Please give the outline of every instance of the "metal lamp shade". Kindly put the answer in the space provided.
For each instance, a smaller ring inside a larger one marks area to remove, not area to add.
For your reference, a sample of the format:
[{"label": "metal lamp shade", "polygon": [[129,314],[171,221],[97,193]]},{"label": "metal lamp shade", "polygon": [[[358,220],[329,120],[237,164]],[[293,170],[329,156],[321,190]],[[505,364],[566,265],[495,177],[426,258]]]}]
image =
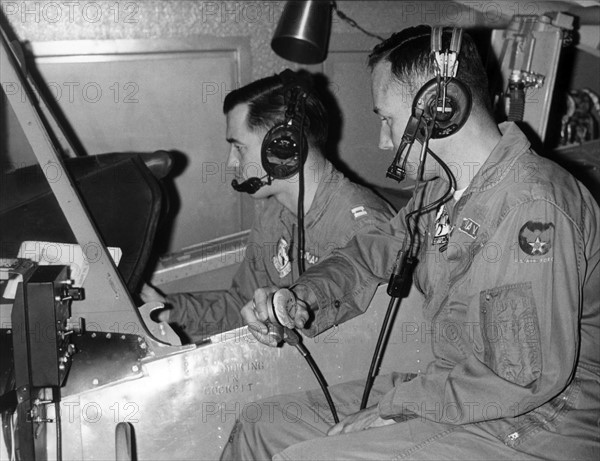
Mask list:
[{"label": "metal lamp shade", "polygon": [[326,56],[331,24],[331,2],[327,1],[287,1],[272,40],[271,47],[282,58],[301,64],[314,64],[322,62]]}]

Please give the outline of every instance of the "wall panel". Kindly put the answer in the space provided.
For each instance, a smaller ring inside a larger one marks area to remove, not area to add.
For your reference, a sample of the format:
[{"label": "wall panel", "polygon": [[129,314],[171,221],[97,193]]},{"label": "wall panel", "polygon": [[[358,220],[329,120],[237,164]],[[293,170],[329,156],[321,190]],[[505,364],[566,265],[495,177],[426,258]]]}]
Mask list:
[{"label": "wall panel", "polygon": [[174,186],[170,204],[174,221],[167,251],[173,251],[226,234],[234,233],[249,227],[254,212],[249,199],[233,191],[230,185],[234,173],[226,168],[228,145],[225,140],[225,119],[222,114],[222,102],[226,93],[248,81],[250,68],[249,50],[243,39],[204,37],[181,40],[118,40],[96,41],[44,42],[33,44],[36,67],[85,154],[93,155],[111,152],[151,152],[158,149],[174,151],[176,160]]},{"label": "wall panel", "polygon": [[400,184],[385,177],[386,172],[395,154],[391,151],[385,151],[378,148],[380,119],[373,111],[373,102],[371,92],[370,72],[367,66],[367,58],[377,40],[355,34],[334,34],[331,38],[330,50],[327,58],[321,66],[313,66],[310,70],[321,70],[330,81],[330,86],[343,115],[338,157],[350,176],[366,184],[380,188],[395,189],[404,189],[410,186],[410,180]]}]

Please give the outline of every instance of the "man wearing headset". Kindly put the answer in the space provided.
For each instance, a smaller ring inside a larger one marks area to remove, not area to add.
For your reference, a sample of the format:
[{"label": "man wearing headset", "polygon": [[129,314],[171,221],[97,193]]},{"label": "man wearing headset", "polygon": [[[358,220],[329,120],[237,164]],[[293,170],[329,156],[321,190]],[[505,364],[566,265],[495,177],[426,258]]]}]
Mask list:
[{"label": "man wearing headset", "polygon": [[[332,386],[331,391],[341,420],[337,425],[317,392],[271,397],[265,404],[272,411],[258,421],[238,421],[223,455],[224,459],[494,459],[599,459],[600,361],[600,212],[590,193],[566,171],[531,151],[529,142],[514,123],[496,124],[490,110],[485,73],[473,42],[466,34],[458,48],[458,90],[447,85],[431,47],[439,33],[422,26],[401,31],[376,47],[369,58],[375,111],[381,118],[380,148],[399,151],[390,174],[401,175],[402,164],[409,175],[416,176],[422,162],[421,145],[430,145],[423,181],[406,207],[384,227],[356,237],[344,248],[336,251],[323,263],[307,271],[292,288],[297,301],[275,311],[282,325],[299,328],[309,337],[361,313],[368,305],[372,285],[390,280],[390,274],[398,274],[397,255],[416,254],[415,285],[424,295],[423,315],[432,323],[431,341],[435,358],[422,374],[410,376],[397,373],[377,378],[366,407],[358,409],[365,381]],[[274,287],[255,291],[255,323],[267,319],[266,298],[275,291]],[[453,181],[436,165],[451,162],[456,182],[445,203],[427,212],[425,207],[445,195]],[[455,35],[445,31],[443,43],[451,56]],[[471,89],[472,107],[469,114],[467,99],[460,95],[464,85]],[[402,148],[412,138],[418,139],[409,155]],[[408,226],[413,226],[414,239],[407,238]],[[294,417],[284,413],[294,402]],[[406,219],[413,210],[422,210]]]},{"label": "man wearing headset", "polygon": [[[328,116],[325,106],[312,85],[312,76],[306,72],[286,70],[280,74],[258,80],[226,95],[223,108],[226,118],[226,138],[230,146],[227,167],[237,172],[232,185],[236,190],[252,194],[254,199],[264,199],[248,238],[245,256],[228,290],[170,294],[164,297],[148,285],[144,286],[141,297],[144,302],[161,301],[168,307],[159,318],[173,324],[190,340],[194,341],[250,323],[247,315],[255,289],[264,286],[288,287],[297,279],[302,268],[315,265],[337,247],[343,246],[356,234],[369,231],[393,216],[393,210],[385,201],[366,188],[351,182],[324,157],[328,135]],[[302,233],[304,242],[300,265],[299,260],[299,232],[298,203],[303,203]],[[288,152],[291,143],[306,150],[300,155]],[[300,167],[304,170],[302,194],[299,179]],[[272,143],[280,149],[271,149]]]}]

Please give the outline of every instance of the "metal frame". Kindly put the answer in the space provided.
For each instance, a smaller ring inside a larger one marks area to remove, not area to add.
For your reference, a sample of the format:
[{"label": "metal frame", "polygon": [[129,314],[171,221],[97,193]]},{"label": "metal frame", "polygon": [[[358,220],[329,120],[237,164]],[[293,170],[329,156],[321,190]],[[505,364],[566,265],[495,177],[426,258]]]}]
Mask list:
[{"label": "metal frame", "polygon": [[[74,184],[66,171],[61,155],[51,138],[52,130],[46,116],[38,108],[45,105],[43,102],[28,100],[24,103],[19,100],[20,95],[5,93],[7,98],[17,117],[26,137],[34,152],[39,165],[43,167],[51,165],[61,173],[56,180],[49,181],[49,186],[56,197],[63,213],[70,224],[77,241],[83,248],[94,252],[94,264],[91,264],[88,279],[95,282],[84,284],[89,298],[101,299],[109,318],[119,313],[120,325],[132,323],[150,336],[139,315],[117,269],[88,213]],[[5,82],[17,82],[32,98],[39,93],[31,80],[27,78],[13,53],[6,37],[3,32],[0,61],[4,64],[2,78]],[[102,322],[103,318],[99,317],[97,322]],[[106,325],[99,324],[100,328]],[[64,133],[59,133],[65,138]]]}]

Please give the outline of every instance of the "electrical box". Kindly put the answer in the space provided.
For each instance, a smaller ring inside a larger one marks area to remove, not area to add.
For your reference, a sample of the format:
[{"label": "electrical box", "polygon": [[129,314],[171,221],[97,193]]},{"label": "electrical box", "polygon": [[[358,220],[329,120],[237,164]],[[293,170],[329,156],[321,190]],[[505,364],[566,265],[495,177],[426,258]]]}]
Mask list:
[{"label": "electrical box", "polygon": [[509,121],[522,121],[528,124],[543,143],[545,139],[561,48],[569,42],[569,31],[573,29],[573,17],[563,13],[556,13],[552,15],[515,15],[507,28],[494,30],[492,34],[492,49],[496,57],[500,72],[496,74],[501,82],[490,82],[497,91],[495,105],[500,108],[501,116],[505,116]]}]

